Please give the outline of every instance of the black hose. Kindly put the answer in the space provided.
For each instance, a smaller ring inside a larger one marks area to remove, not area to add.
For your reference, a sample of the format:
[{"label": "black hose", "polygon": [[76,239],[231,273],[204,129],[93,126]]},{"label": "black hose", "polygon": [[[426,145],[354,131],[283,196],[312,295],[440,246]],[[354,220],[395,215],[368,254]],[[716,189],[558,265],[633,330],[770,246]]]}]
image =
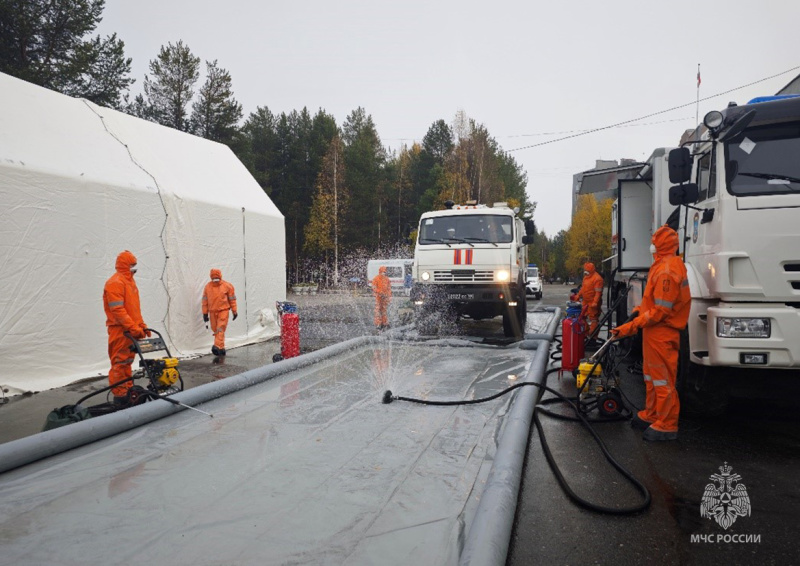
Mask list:
[{"label": "black hose", "polygon": [[107,386],[90,393],[79,399],[75,404],[76,406],[81,404],[85,400],[105,391],[109,391],[115,387],[123,383],[134,380],[134,376],[131,376]]},{"label": "black hose", "polygon": [[[523,386],[535,386],[540,390],[534,415],[534,423],[537,429],[544,454],[557,480],[568,497],[580,507],[603,514],[620,515],[630,515],[639,513],[647,509],[651,503],[651,495],[648,489],[612,456],[600,437],[593,428],[591,422],[616,422],[627,419],[631,416],[624,416],[618,419],[590,420],[583,415],[577,404],[561,393],[543,384],[532,382],[519,382],[491,396],[478,399],[450,401],[441,401],[411,398],[393,395],[388,389],[384,394],[382,402],[388,404],[395,400],[400,400],[420,404],[436,406],[447,406],[468,405],[486,402],[497,398]],[[631,507],[615,508],[597,505],[577,495],[569,485],[556,463],[546,439],[539,415],[540,412],[555,418],[579,421],[587,428],[607,460],[643,497],[643,503]],[[556,402],[568,403],[578,418],[572,418],[549,411],[541,406]],[[557,398],[542,400],[541,398],[545,391],[552,393]],[[560,368],[552,368],[545,372],[545,380],[550,374],[560,370]],[[598,360],[592,369],[591,375],[599,362]]]}]

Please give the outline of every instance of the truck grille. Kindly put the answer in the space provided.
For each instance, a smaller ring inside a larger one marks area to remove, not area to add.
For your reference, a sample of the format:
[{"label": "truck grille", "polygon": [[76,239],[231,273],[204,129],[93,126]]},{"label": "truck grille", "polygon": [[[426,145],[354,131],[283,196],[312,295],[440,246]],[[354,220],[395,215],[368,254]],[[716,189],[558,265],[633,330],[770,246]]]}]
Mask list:
[{"label": "truck grille", "polygon": [[494,278],[494,274],[492,270],[460,270],[442,270],[434,271],[434,281],[439,282],[465,283],[466,282],[493,282]]}]

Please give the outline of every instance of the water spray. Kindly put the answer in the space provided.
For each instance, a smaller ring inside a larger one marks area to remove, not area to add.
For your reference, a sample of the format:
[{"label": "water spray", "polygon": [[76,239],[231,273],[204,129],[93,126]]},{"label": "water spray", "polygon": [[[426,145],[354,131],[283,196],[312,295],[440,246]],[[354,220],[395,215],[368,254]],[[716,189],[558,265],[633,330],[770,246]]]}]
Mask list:
[{"label": "water spray", "polygon": [[156,396],[157,399],[168,401],[170,403],[189,409],[196,411],[208,416],[208,417],[213,418],[213,414],[203,411],[197,408],[183,403],[174,399],[164,396]]}]

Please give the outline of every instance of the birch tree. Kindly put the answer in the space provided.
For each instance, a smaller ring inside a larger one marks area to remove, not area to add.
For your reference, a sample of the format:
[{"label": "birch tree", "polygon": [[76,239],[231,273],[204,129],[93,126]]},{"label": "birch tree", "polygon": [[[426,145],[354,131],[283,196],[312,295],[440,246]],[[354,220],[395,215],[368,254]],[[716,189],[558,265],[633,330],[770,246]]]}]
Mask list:
[{"label": "birch tree", "polygon": [[331,141],[328,151],[323,158],[322,167],[318,177],[309,220],[305,230],[305,238],[304,251],[316,255],[326,255],[333,251],[334,279],[334,284],[338,286],[339,272],[339,261],[340,235],[342,231],[342,217],[348,206],[349,194],[345,184],[345,166],[343,156],[344,149],[341,139],[338,135]]}]

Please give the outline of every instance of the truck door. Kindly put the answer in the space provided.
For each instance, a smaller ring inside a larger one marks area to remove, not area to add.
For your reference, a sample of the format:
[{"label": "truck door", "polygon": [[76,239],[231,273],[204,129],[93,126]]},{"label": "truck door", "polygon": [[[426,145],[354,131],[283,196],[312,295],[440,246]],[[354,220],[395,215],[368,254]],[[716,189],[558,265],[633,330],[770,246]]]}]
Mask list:
[{"label": "truck door", "polygon": [[619,271],[647,271],[652,263],[652,255],[649,250],[652,232],[653,212],[653,192],[650,186],[645,181],[631,180],[620,180],[616,225],[617,230],[618,262]]}]

